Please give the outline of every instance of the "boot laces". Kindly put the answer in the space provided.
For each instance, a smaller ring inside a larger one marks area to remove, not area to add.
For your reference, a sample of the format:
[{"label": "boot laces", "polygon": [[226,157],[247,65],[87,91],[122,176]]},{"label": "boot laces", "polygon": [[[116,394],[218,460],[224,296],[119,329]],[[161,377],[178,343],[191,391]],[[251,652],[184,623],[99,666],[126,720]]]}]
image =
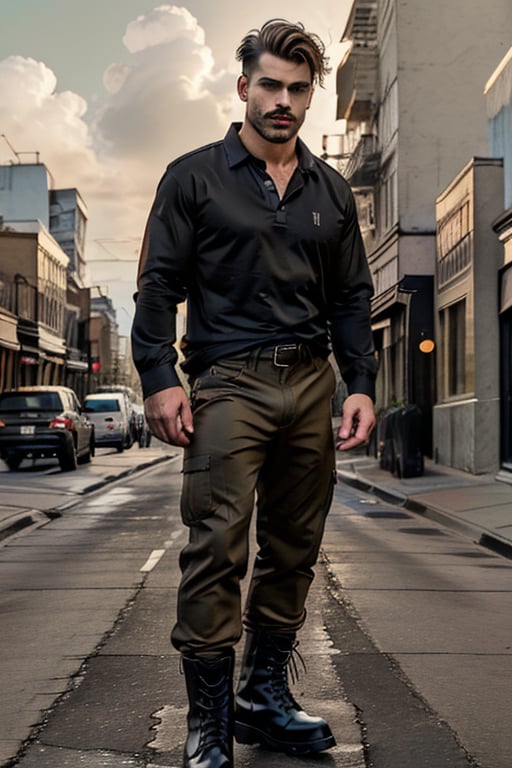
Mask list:
[{"label": "boot laces", "polygon": [[274,699],[286,709],[299,708],[289,688],[288,675],[294,685],[299,679],[299,670],[297,661],[298,659],[304,673],[307,672],[306,664],[301,654],[298,649],[299,641],[295,640],[290,650],[282,660],[276,660],[275,664],[268,669],[272,672],[269,682],[273,695]]},{"label": "boot laces", "polygon": [[222,715],[226,707],[226,700],[212,700],[198,702],[197,707],[198,705],[201,726],[200,727],[200,748],[204,749],[218,745],[222,746],[228,743],[229,737],[228,719]]},{"label": "boot laces", "polygon": [[290,672],[290,676],[293,684],[297,683],[300,677],[297,660],[299,660],[302,670],[307,675],[307,668],[303,657],[298,649],[299,641],[295,640],[293,644],[286,663]]},{"label": "boot laces", "polygon": [[[219,746],[223,746],[229,743],[231,737],[230,733],[229,718],[226,714],[229,709],[229,694],[209,694],[204,691],[203,696],[195,703],[199,712],[200,728],[200,738],[198,748],[198,752],[202,751],[211,747]],[[179,670],[180,674],[184,675],[183,662],[182,657],[180,657],[179,664]]]}]

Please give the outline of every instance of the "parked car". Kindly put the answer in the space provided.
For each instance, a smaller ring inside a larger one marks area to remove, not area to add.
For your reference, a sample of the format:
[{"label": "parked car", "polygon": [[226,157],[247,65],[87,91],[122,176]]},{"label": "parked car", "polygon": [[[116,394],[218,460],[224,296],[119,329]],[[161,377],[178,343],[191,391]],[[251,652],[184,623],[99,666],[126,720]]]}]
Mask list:
[{"label": "parked car", "polygon": [[136,440],[140,448],[150,447],[152,437],[152,433],[146,420],[144,410],[144,406],[135,404],[134,408],[136,416]]},{"label": "parked car", "polygon": [[62,471],[76,470],[78,462],[89,462],[94,454],[94,427],[82,410],[76,394],[69,388],[57,386],[33,386],[0,393],[0,455],[12,471],[18,469],[24,457],[35,459],[54,456],[58,459]]},{"label": "parked car", "polygon": [[97,447],[114,447],[120,452],[132,446],[132,439],[130,425],[130,413],[123,393],[97,393],[87,395],[84,401],[84,410],[94,426],[95,432],[95,443]]},{"label": "parked car", "polygon": [[110,385],[102,385],[97,388],[96,393],[120,393],[124,395],[127,410],[129,414],[130,433],[131,443],[138,441],[138,429],[137,418],[138,414],[135,391],[129,386],[117,384],[112,384]]}]

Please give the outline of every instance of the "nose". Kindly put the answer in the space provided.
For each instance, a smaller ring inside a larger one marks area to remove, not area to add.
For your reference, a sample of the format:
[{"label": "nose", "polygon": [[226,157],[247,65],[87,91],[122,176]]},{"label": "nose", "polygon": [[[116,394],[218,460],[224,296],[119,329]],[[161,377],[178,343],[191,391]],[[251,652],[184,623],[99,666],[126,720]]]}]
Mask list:
[{"label": "nose", "polygon": [[276,95],[276,102],[278,106],[283,107],[289,108],[291,104],[290,95],[287,87],[283,87]]}]

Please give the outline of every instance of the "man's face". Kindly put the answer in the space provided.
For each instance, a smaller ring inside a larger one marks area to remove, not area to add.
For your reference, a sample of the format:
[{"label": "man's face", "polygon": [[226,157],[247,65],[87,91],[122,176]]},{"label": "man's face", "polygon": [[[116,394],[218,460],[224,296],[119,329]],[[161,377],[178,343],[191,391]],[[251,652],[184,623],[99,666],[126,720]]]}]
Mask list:
[{"label": "man's face", "polygon": [[243,74],[239,79],[238,92],[241,100],[247,102],[246,119],[260,136],[271,143],[285,143],[297,134],[304,121],[306,111],[310,104],[313,93],[313,87],[311,73],[307,63],[298,63],[286,60],[265,52],[260,57],[257,68],[252,72],[249,78]]}]

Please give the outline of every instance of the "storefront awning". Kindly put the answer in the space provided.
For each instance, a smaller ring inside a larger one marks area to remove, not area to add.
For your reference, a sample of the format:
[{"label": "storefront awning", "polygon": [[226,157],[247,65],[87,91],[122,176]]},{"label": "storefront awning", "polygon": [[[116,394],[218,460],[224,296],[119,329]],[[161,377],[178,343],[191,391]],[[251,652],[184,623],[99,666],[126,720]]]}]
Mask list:
[{"label": "storefront awning", "polygon": [[84,372],[88,371],[89,367],[87,362],[76,360],[70,359],[66,359],[65,364],[67,369],[73,371],[80,371]]},{"label": "storefront awning", "polygon": [[61,337],[57,336],[54,332],[39,325],[39,347],[43,350],[51,355],[60,355],[64,356],[66,352],[65,340]]}]

